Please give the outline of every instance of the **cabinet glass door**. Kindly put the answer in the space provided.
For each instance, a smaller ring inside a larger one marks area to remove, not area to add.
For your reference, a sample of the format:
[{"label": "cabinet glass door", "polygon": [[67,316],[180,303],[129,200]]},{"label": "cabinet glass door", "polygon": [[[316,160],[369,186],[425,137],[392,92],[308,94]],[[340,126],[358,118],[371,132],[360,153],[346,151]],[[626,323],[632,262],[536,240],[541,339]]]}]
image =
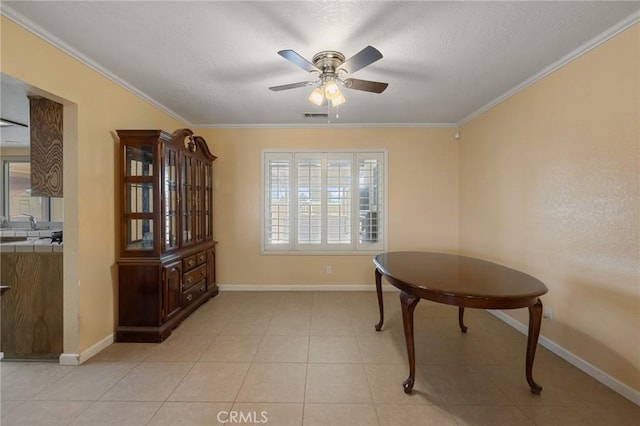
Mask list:
[{"label": "cabinet glass door", "polygon": [[154,148],[152,144],[143,145],[133,144],[124,146],[123,154],[124,168],[124,174],[122,182],[124,241],[124,250],[151,251],[155,249],[153,230],[156,198],[157,194],[153,176],[154,164]]},{"label": "cabinet glass door", "polygon": [[212,204],[212,165],[204,165],[204,188],[203,192],[204,226],[204,234],[206,240],[212,238],[213,231]]},{"label": "cabinet glass door", "polygon": [[129,145],[125,147],[125,176],[153,176],[153,147],[149,145],[144,145],[140,146],[136,145]]},{"label": "cabinet glass door", "polygon": [[125,222],[125,227],[126,237],[125,246],[126,250],[153,250],[153,219],[127,219]]},{"label": "cabinet glass door", "polygon": [[204,166],[202,161],[194,160],[194,192],[193,190],[194,198],[194,228],[195,240],[200,243],[204,237],[204,217],[203,200]]},{"label": "cabinet glass door", "polygon": [[182,155],[182,165],[181,163],[182,173],[181,177],[182,187],[182,198],[181,202],[182,218],[182,244],[187,245],[192,244],[194,240],[193,229],[193,189],[193,159],[186,155]]},{"label": "cabinet glass door", "polygon": [[125,182],[125,194],[126,199],[125,212],[130,213],[153,213],[153,183],[137,182]]},{"label": "cabinet glass door", "polygon": [[170,149],[166,149],[164,159],[164,193],[165,197],[164,202],[164,240],[165,250],[170,250],[178,246],[178,180],[178,170],[177,166],[178,160],[178,152]]}]

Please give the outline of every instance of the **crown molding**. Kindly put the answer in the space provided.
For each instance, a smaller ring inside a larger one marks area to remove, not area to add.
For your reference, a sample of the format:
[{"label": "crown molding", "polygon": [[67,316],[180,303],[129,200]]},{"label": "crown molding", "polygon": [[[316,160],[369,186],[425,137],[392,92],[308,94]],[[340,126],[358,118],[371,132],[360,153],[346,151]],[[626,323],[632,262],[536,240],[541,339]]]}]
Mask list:
[{"label": "crown molding", "polygon": [[458,122],[456,126],[461,126],[475,118],[542,79],[610,39],[628,29],[640,21],[640,10],[624,19],[574,50],[560,59],[523,82],[506,92],[487,104],[473,112]]},{"label": "crown molding", "polygon": [[189,127],[193,127],[191,123],[183,117],[165,106],[153,98],[135,87],[70,46],[62,40],[47,31],[37,24],[16,11],[2,2],[0,9],[0,14],[9,19],[26,30],[32,33],[65,53],[96,72],[124,88],[136,96],[167,114],[173,118],[184,123]]},{"label": "crown molding", "polygon": [[329,123],[310,123],[306,124],[292,123],[266,124],[218,124],[214,125],[208,124],[194,124],[192,128],[233,128],[250,129],[271,128],[275,129],[290,128],[453,128],[457,127],[457,123],[341,123],[331,122]]}]

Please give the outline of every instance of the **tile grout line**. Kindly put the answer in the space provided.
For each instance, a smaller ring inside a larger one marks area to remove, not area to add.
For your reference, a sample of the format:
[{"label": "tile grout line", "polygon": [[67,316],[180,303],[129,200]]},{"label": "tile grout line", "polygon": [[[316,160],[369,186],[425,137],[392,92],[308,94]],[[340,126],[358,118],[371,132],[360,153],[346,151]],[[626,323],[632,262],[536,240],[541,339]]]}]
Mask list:
[{"label": "tile grout line", "polygon": [[[364,360],[362,348],[360,344],[360,337],[353,326],[353,318],[350,318],[356,341],[361,361],[361,365],[365,376],[365,380],[367,381],[367,385],[372,404],[373,409],[375,413],[378,425],[381,425],[381,423],[377,408],[376,402],[373,397],[373,394],[370,381],[369,380],[369,376],[367,373],[366,366]],[[347,297],[347,305],[349,309],[349,312],[351,312],[351,304]]]},{"label": "tile grout line", "polygon": [[[251,369],[254,364],[255,359],[266,334],[266,330],[268,329],[268,323],[260,337],[260,342],[259,342],[255,351],[249,362],[249,365],[241,383],[237,390],[233,399],[231,409],[234,409],[235,405],[242,402],[237,400],[238,397],[243,387]],[[278,302],[275,307],[272,311],[269,320],[269,325],[273,318],[274,313],[282,298],[281,293],[278,297]]]}]

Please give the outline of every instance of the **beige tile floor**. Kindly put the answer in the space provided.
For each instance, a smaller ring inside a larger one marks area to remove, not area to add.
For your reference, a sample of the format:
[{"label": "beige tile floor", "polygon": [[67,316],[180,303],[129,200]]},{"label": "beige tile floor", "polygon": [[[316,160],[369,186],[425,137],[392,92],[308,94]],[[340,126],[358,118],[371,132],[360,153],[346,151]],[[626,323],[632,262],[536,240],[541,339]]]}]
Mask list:
[{"label": "beige tile floor", "polygon": [[401,385],[408,372],[397,293],[386,293],[386,322],[382,333],[373,330],[379,316],[374,292],[303,292],[245,293],[224,292],[200,308],[162,344],[139,344],[115,343],[80,367],[64,367],[53,363],[1,362],[2,425],[217,425],[228,419],[227,413],[238,413],[227,424],[308,425],[624,425],[640,425],[640,408],[539,346],[534,371],[536,380],[545,388],[540,396],[530,394],[524,375],[525,337],[485,311],[467,310],[468,334],[462,334],[457,327],[457,308],[420,301],[415,312],[417,376],[413,395],[404,394]]}]

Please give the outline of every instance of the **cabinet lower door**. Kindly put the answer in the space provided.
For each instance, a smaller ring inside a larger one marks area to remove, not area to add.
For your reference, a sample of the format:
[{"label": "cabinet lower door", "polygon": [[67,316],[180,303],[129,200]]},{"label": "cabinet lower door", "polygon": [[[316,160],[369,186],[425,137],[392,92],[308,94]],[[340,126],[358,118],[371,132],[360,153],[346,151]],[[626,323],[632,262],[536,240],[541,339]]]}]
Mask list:
[{"label": "cabinet lower door", "polygon": [[181,307],[182,289],[182,261],[178,261],[166,265],[164,268],[164,273],[163,316],[164,321],[168,320],[179,311]]}]

